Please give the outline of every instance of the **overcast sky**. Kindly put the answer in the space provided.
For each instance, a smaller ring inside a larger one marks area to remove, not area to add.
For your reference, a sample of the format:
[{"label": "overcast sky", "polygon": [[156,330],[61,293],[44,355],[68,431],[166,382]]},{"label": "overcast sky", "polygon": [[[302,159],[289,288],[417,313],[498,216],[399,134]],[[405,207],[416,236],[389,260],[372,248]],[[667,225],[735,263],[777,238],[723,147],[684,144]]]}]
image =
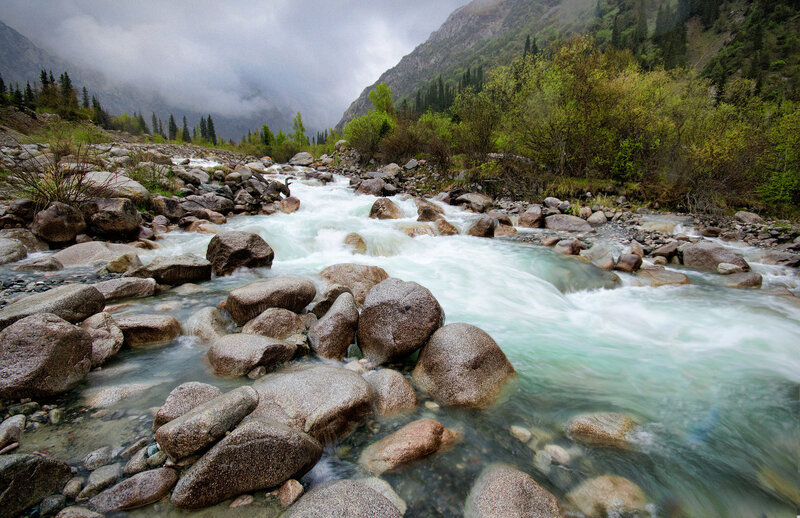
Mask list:
[{"label": "overcast sky", "polygon": [[109,76],[157,90],[169,102],[175,106],[239,116],[266,108],[273,102],[303,112],[305,121],[316,127],[334,125],[352,100],[367,86],[424,40],[445,21],[449,13],[469,0],[247,0],[226,2],[218,0],[1,0],[0,18],[40,46],[67,60],[99,68]]}]

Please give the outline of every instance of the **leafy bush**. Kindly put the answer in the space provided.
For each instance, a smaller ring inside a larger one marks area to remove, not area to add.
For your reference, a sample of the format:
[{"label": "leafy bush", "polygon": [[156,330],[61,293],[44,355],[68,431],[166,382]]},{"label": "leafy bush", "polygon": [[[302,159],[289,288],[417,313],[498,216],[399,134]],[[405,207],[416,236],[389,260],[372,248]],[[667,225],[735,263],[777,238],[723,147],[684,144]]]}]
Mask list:
[{"label": "leafy bush", "polygon": [[391,131],[393,126],[393,121],[390,115],[384,112],[372,110],[365,115],[354,119],[345,126],[344,131],[344,137],[354,149],[360,153],[364,161],[368,161],[374,157],[378,150],[381,139]]}]

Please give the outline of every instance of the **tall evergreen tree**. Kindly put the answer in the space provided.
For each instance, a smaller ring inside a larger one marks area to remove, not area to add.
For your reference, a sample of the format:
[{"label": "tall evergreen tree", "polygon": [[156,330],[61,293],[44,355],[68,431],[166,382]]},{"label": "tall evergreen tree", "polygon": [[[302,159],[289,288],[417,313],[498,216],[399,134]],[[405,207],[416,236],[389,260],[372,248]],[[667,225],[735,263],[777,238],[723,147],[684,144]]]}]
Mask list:
[{"label": "tall evergreen tree", "polygon": [[596,18],[601,18],[603,15],[603,11],[602,7],[601,2],[600,0],[597,0],[595,7],[594,14]]},{"label": "tall evergreen tree", "polygon": [[526,58],[529,53],[530,53],[531,47],[531,38],[529,34],[526,38],[524,49],[523,58]]},{"label": "tall evergreen tree", "polygon": [[621,24],[619,15],[615,15],[613,22],[612,34],[611,39],[611,44],[614,48],[621,49],[622,45]]},{"label": "tall evergreen tree", "polygon": [[643,43],[647,38],[648,33],[647,14],[645,0],[638,0],[636,12],[636,19],[635,42],[637,45]]},{"label": "tall evergreen tree", "polygon": [[167,138],[167,136],[164,130],[162,121],[159,117],[158,122],[158,132],[161,137],[165,139]]},{"label": "tall evergreen tree", "polygon": [[12,103],[19,108],[24,108],[24,97],[22,92],[19,86],[19,84],[15,84],[15,87],[13,91],[12,99]]},{"label": "tall evergreen tree", "polygon": [[274,136],[267,124],[262,125],[262,129],[260,134],[262,143],[267,150],[268,154],[274,140]]},{"label": "tall evergreen tree", "polygon": [[151,133],[148,127],[142,114],[143,113],[139,113],[137,119],[142,132],[146,134],[147,134]]},{"label": "tall evergreen tree", "polygon": [[176,123],[172,114],[170,114],[168,124],[168,140],[173,141],[177,140],[177,136],[178,128]]},{"label": "tall evergreen tree", "polygon": [[182,140],[185,142],[189,142],[192,140],[191,139],[188,127],[187,120],[186,116],[184,114],[183,119],[182,136]]},{"label": "tall evergreen tree", "polygon": [[35,105],[36,101],[35,96],[31,87],[30,82],[27,81],[23,96],[23,103],[26,108],[31,109],[35,109]]},{"label": "tall evergreen tree", "polygon": [[50,83],[48,78],[47,73],[43,68],[40,73],[40,81],[42,85],[43,88],[49,86]]},{"label": "tall evergreen tree", "polygon": [[217,145],[217,138],[212,118],[209,113],[206,122],[209,141],[215,146]]},{"label": "tall evergreen tree", "polygon": [[306,131],[302,120],[302,116],[300,112],[297,112],[295,117],[293,121],[293,130],[292,139],[300,146],[305,146],[309,145],[309,140],[306,135]]},{"label": "tall evergreen tree", "polygon": [[154,134],[158,134],[158,120],[156,115],[153,111],[152,113],[151,120],[151,129],[152,127],[151,133]]},{"label": "tall evergreen tree", "polygon": [[0,75],[0,106],[7,104],[7,88],[4,81]]},{"label": "tall evergreen tree", "polygon": [[89,108],[90,102],[88,92],[86,87],[84,86],[82,89],[82,104],[83,108]]},{"label": "tall evergreen tree", "polygon": [[208,142],[209,138],[207,124],[206,120],[205,118],[201,116],[200,125],[200,134],[202,139]]}]

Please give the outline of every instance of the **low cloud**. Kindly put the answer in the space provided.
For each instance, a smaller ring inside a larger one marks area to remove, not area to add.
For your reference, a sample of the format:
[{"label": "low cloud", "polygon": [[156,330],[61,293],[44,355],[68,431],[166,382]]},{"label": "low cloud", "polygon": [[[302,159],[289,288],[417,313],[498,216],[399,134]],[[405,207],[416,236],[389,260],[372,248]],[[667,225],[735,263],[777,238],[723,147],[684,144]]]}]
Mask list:
[{"label": "low cloud", "polygon": [[152,90],[176,107],[237,117],[278,107],[302,111],[309,126],[322,127],[334,125],[351,101],[366,87],[436,30],[448,14],[468,0],[404,1],[377,0],[372,2],[309,0],[247,0],[227,3],[202,0],[115,2],[99,2],[95,0],[4,0],[3,20],[45,49],[69,61],[96,68],[115,80]]}]

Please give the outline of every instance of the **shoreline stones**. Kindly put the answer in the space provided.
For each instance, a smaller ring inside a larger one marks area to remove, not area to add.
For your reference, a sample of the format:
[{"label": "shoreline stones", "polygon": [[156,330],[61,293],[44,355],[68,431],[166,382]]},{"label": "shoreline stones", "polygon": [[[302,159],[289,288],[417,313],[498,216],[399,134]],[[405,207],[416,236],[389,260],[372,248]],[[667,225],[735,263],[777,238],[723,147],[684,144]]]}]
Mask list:
[{"label": "shoreline stones", "polygon": [[41,501],[46,496],[59,493],[71,476],[70,467],[66,463],[37,455],[23,454],[0,455],[0,511],[5,516],[21,516],[25,510]]},{"label": "shoreline stones", "polygon": [[180,385],[173,389],[168,395],[164,403],[157,411],[154,419],[153,428],[154,431],[163,425],[187,413],[194,408],[214,399],[222,395],[222,392],[218,388],[208,384],[196,382],[188,382]]},{"label": "shoreline stones", "polygon": [[142,472],[124,480],[94,497],[89,502],[89,508],[95,511],[105,513],[141,507],[158,501],[168,494],[178,479],[178,473],[173,469],[165,467]]},{"label": "shoreline stones", "polygon": [[187,283],[193,283],[211,280],[212,265],[208,260],[191,254],[184,254],[170,257],[158,257],[146,266],[136,269],[128,275],[134,277],[151,277],[159,284],[174,286]]},{"label": "shoreline stones", "polygon": [[291,276],[283,276],[263,281],[259,281],[235,289],[230,292],[224,303],[224,308],[238,325],[243,325],[265,311],[270,308],[281,308],[289,310],[295,313],[300,313],[314,298],[316,294],[316,289],[313,283],[304,278]]},{"label": "shoreline stones", "polygon": [[18,301],[8,305],[0,310],[0,330],[23,318],[33,315],[44,313],[51,313],[71,323],[78,323],[93,315],[102,311],[105,306],[105,298],[94,286],[80,285],[63,285],[46,291],[26,296]]},{"label": "shoreline stones", "polygon": [[351,291],[358,306],[363,306],[367,293],[377,284],[389,278],[388,273],[382,268],[375,266],[345,263],[330,266],[321,271],[320,275],[331,283],[341,285],[347,288]]}]

